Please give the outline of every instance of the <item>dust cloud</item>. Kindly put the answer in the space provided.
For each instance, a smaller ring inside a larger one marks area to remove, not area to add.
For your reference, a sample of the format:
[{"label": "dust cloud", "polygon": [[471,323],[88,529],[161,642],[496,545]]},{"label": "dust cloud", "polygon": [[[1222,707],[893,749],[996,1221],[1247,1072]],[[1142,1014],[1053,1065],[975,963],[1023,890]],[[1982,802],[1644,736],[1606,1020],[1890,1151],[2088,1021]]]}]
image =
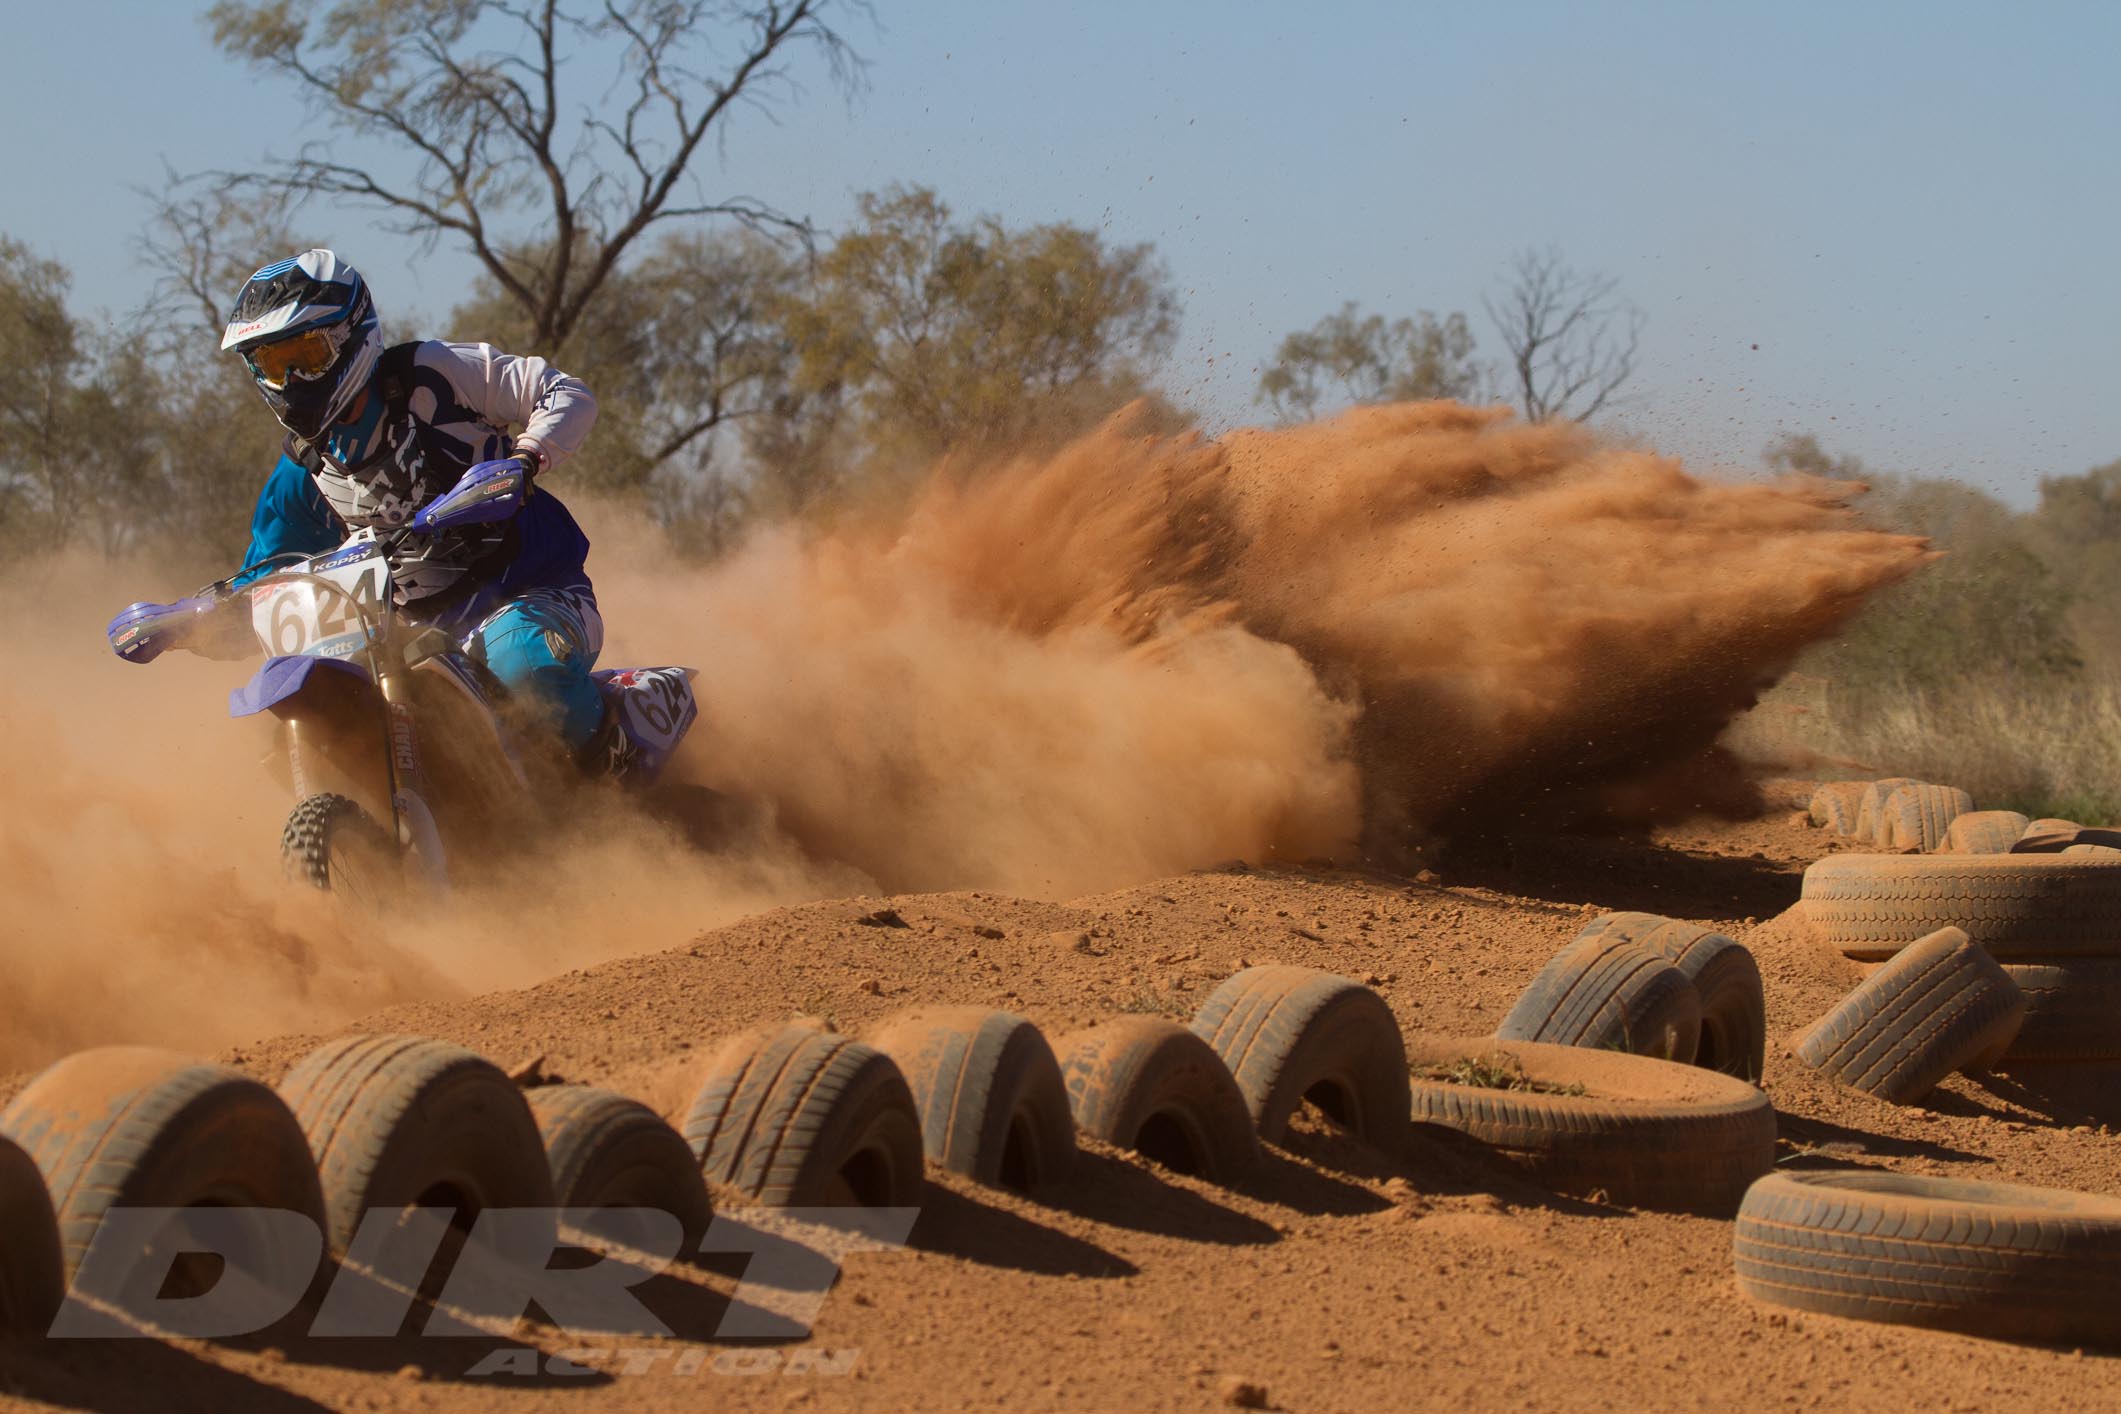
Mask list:
[{"label": "dust cloud", "polygon": [[1066,896],[1226,859],[1397,858],[1433,832],[1745,809],[1748,788],[1715,739],[1806,644],[1835,630],[1869,594],[1927,559],[1923,541],[1864,529],[1844,504],[1860,487],[1803,479],[1729,483],[1695,479],[1673,461],[1568,424],[1524,425],[1501,410],[1432,403],[1364,409],[1289,430],[1241,430],[1219,440],[1141,435],[1130,411],[1053,456],[938,474],[901,519],[822,533],[778,532],[692,577],[598,573],[618,633],[702,667],[703,719],[689,764],[717,787],[776,800],[798,839],[897,890],[982,887]]},{"label": "dust cloud", "polygon": [[571,801],[575,816],[559,839],[496,838],[487,858],[465,861],[470,881],[443,906],[410,897],[383,919],[356,916],[281,876],[277,839],[292,802],[264,767],[274,742],[268,719],[230,720],[225,699],[254,666],[169,653],[146,667],[120,662],[103,644],[103,623],[131,597],[168,597],[177,581],[156,567],[71,556],[9,568],[0,583],[14,611],[0,637],[0,1074],[39,1065],[80,1046],[116,1042],[162,1045],[195,1053],[281,1032],[327,1028],[396,1003],[477,994],[659,946],[784,901],[856,893],[871,885],[854,871],[804,858],[789,841],[765,832],[728,857],[702,858],[664,828],[607,799]]},{"label": "dust cloud", "polygon": [[508,987],[620,954],[675,945],[698,929],[780,903],[866,892],[969,888],[1068,897],[1227,860],[1397,859],[1434,833],[1685,813],[1740,804],[1715,737],[1799,651],[1927,557],[1921,540],[1864,529],[1844,504],[1854,488],[1813,481],[1719,483],[1571,425],[1524,426],[1500,411],[1420,403],[1363,410],[1297,429],[1154,437],[1130,411],[1052,456],[940,470],[900,514],[822,530],[769,529],[714,567],[678,568],[638,523],[586,506],[611,663],[695,665],[702,716],[677,766],[686,777],[756,805],[769,824],[710,856],[611,801],[594,803],[543,853],[500,839],[480,879],[447,904],[361,921],[280,879],[275,841],[289,803],[262,770],[263,728],[222,714],[244,666],[171,655],[144,669],[109,656],[100,627],[120,602],[173,590],[143,567],[60,559],[8,571],[9,600],[42,606],[0,631],[0,1069],[29,1066],[80,1045],[124,1039],[205,1051],[253,1036],[332,1026],[390,1003]]}]

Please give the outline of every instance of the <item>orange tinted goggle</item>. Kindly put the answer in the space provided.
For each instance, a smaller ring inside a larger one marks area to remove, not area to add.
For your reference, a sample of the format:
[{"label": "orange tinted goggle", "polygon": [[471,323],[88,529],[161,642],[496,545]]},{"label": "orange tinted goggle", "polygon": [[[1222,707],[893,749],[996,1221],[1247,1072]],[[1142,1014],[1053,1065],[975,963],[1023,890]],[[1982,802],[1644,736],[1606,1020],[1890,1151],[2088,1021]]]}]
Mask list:
[{"label": "orange tinted goggle", "polygon": [[284,386],[291,377],[314,378],[329,368],[337,355],[340,341],[335,335],[338,330],[316,329],[254,348],[246,353],[246,358],[257,377],[268,385],[276,388]]}]

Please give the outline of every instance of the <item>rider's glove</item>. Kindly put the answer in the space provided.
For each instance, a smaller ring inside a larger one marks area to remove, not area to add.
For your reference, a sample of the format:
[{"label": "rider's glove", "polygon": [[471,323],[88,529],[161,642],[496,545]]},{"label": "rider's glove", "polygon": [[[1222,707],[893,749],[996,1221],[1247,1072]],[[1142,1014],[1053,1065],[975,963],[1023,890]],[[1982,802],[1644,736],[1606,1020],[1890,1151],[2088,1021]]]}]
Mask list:
[{"label": "rider's glove", "polygon": [[228,635],[219,632],[215,617],[227,600],[210,594],[190,596],[170,604],[136,602],[123,610],[107,625],[107,638],[114,652],[126,661],[148,663],[168,649],[183,647],[221,657]]}]

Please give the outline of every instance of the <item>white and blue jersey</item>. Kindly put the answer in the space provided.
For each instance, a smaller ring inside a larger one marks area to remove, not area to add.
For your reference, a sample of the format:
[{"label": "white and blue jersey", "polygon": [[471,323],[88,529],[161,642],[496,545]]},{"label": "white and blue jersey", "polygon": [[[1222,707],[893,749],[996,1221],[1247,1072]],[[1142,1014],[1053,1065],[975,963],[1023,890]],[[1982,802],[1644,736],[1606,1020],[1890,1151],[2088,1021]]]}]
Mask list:
[{"label": "white and blue jersey", "polygon": [[[551,469],[580,447],[596,417],[595,399],[581,382],[537,358],[502,354],[488,345],[431,342],[397,345],[380,358],[366,404],[352,421],[332,424],[314,443],[290,439],[255,504],[244,580],[264,571],[274,556],[317,554],[340,543],[352,527],[393,528],[407,523],[420,506],[449,490],[471,465],[517,453],[535,454],[542,469]],[[392,564],[401,605],[424,618],[446,621],[476,620],[486,608],[532,589],[587,589],[587,539],[560,501],[540,486],[513,520],[407,541]]]}]

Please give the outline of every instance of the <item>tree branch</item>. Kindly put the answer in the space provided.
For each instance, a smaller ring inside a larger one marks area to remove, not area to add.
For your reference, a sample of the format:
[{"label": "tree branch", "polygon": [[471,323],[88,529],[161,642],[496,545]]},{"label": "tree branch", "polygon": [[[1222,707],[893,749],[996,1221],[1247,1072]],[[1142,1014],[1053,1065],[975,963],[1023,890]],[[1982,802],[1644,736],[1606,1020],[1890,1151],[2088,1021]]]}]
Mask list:
[{"label": "tree branch", "polygon": [[[784,60],[797,44],[822,52],[836,81],[850,86],[862,63],[823,15],[832,6],[867,14],[866,0],[770,0],[709,5],[696,0],[589,0],[586,10],[564,0],[460,0],[444,9],[377,8],[368,0],[327,0],[320,22],[273,0],[224,0],[214,11],[221,46],[297,87],[323,123],[414,157],[419,169],[408,182],[384,175],[388,168],[321,141],[249,178],[295,196],[320,195],[382,208],[411,233],[461,241],[532,322],[540,349],[562,345],[645,231],[666,221],[719,219],[808,238],[810,225],[751,197],[678,199],[706,139],[721,132],[736,102],[757,103],[786,72]],[[634,91],[623,103],[586,108],[564,144],[558,71],[566,55],[597,52],[599,36],[624,43],[620,64]],[[717,24],[744,31],[731,61],[710,78],[689,55],[713,51]],[[511,20],[520,42],[506,53],[474,51],[482,15]],[[612,169],[631,172],[630,195],[608,183]],[[562,27],[584,35],[581,47],[560,44]],[[526,203],[543,216],[524,223]],[[533,249],[545,252],[535,265],[523,259]],[[650,132],[668,120],[667,140]]]}]

